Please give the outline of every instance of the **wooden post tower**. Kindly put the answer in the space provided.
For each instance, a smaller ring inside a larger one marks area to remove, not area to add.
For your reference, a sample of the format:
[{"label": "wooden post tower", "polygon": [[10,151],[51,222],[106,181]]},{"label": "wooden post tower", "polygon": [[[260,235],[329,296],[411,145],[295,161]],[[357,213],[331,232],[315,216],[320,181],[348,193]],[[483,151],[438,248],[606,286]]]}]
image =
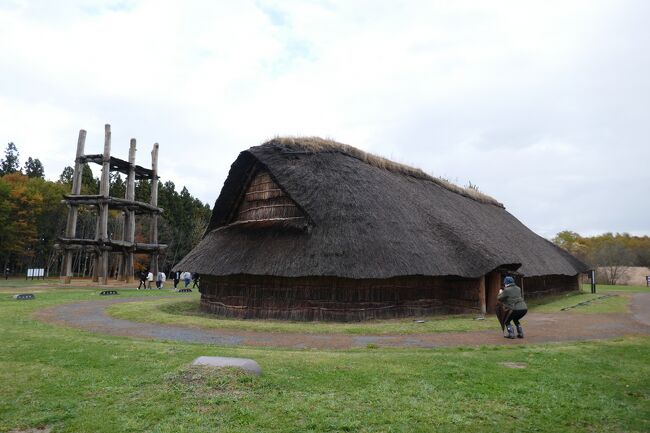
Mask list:
[{"label": "wooden post tower", "polygon": [[[155,276],[158,271],[158,257],[162,250],[166,249],[168,245],[158,244],[158,230],[157,226],[158,216],[163,210],[157,206],[158,194],[158,172],[157,167],[159,144],[155,143],[152,152],[152,168],[148,169],[135,165],[136,139],[130,139],[129,159],[126,161],[110,156],[111,140],[111,129],[108,123],[105,127],[105,136],[103,154],[88,155],[84,154],[86,131],[80,130],[78,139],[71,194],[64,196],[64,201],[69,208],[65,237],[59,237],[58,248],[64,252],[64,261],[61,276],[66,285],[71,282],[73,275],[72,266],[73,252],[83,250],[91,250],[95,258],[95,270],[93,280],[105,285],[108,281],[109,265],[109,256],[112,252],[121,254],[118,278],[129,283],[133,280],[134,270],[134,254],[145,253],[150,254],[150,270]],[[97,209],[97,221],[94,239],[76,238],[78,206],[89,206]],[[99,195],[81,195],[83,165],[91,161],[102,166]],[[150,243],[135,243],[135,214],[151,215]],[[108,232],[108,223],[109,209],[118,209],[123,211],[123,231],[121,240],[112,239]],[[125,198],[110,197],[110,171],[117,171],[127,176]],[[135,201],[135,180],[151,180],[151,194],[150,203]]]}]

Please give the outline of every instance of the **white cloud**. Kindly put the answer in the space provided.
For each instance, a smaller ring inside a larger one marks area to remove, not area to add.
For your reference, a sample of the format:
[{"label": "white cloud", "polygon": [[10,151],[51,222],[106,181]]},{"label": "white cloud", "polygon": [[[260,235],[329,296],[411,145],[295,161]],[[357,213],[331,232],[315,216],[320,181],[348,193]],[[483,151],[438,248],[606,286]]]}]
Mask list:
[{"label": "white cloud", "polygon": [[[129,137],[138,138],[138,164],[147,165],[152,142],[161,142],[160,173],[212,205],[238,152],[275,135],[325,135],[465,183],[471,181],[506,204],[522,221],[545,236],[566,228],[588,233],[603,230],[650,233],[647,217],[650,206],[638,198],[647,194],[650,110],[648,106],[650,61],[645,53],[650,36],[645,20],[650,8],[644,1],[456,2],[312,1],[84,1],[17,1],[0,4],[0,123],[0,139],[17,143],[22,156],[40,157],[51,179],[72,162],[78,128],[88,129],[87,149],[102,149],[103,123],[112,123],[114,154],[126,156]],[[602,197],[615,197],[616,212],[594,211],[592,203],[612,203]]]}]

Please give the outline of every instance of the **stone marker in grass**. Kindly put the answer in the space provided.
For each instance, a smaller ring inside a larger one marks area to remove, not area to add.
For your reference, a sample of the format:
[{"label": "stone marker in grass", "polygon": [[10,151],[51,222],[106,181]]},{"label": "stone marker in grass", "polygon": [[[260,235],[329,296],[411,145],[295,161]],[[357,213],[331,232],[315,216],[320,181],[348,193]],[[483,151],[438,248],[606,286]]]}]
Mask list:
[{"label": "stone marker in grass", "polygon": [[100,292],[99,295],[103,296],[110,295],[116,295],[119,293],[115,290],[104,290]]},{"label": "stone marker in grass", "polygon": [[200,365],[216,367],[228,367],[237,368],[249,373],[256,375],[261,375],[262,370],[258,363],[251,359],[242,358],[220,357],[201,356],[193,361],[192,365]]},{"label": "stone marker in grass", "polygon": [[35,295],[33,294],[17,294],[12,297],[17,300],[28,300],[35,299]]}]

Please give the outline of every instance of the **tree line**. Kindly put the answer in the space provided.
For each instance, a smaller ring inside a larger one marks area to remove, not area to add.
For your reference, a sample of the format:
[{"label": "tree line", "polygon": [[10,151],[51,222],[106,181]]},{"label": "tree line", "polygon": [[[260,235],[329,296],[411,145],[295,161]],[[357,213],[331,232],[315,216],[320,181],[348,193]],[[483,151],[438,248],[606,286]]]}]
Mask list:
[{"label": "tree line", "polygon": [[[73,167],[66,167],[56,181],[45,180],[44,167],[38,158],[29,157],[23,166],[20,165],[18,149],[14,143],[9,143],[0,162],[0,263],[13,274],[24,275],[27,268],[45,268],[48,275],[59,275],[63,257],[54,246],[59,236],[63,236],[67,222],[68,208],[62,201],[63,195],[71,193]],[[211,213],[210,207],[191,195],[184,186],[179,193],[172,181],[159,182],[158,204],[164,211],[158,222],[159,242],[169,246],[159,260],[162,269],[166,272],[199,242],[207,226]],[[79,209],[76,237],[92,239],[95,235],[97,210],[82,205]],[[78,276],[90,276],[94,265],[91,252],[78,251],[73,258],[73,272]],[[84,164],[82,174],[82,194],[99,194],[99,178],[95,177],[89,165]],[[121,239],[123,226],[122,211],[111,210],[109,214],[109,234],[114,239]],[[149,243],[150,216],[138,215],[136,219],[136,242]],[[112,172],[110,176],[110,194],[114,197],[125,197],[126,183],[120,173]],[[136,181],[135,199],[144,202],[150,202],[151,180]],[[135,271],[146,268],[148,264],[148,255],[135,255]],[[112,273],[117,272],[119,257],[114,253],[110,264]]]},{"label": "tree line", "polygon": [[584,237],[572,231],[561,231],[554,237],[553,242],[557,245],[565,249],[581,260],[599,271],[598,279],[601,283],[610,284],[616,284],[626,276],[628,267],[635,266],[650,267],[650,236],[635,236],[625,233],[607,233],[590,237]]}]

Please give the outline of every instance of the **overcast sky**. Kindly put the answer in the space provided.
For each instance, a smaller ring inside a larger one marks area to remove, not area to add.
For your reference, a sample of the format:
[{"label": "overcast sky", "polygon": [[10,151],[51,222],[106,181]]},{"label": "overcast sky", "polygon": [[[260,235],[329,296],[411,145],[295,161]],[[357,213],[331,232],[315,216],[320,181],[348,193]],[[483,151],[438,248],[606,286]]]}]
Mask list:
[{"label": "overcast sky", "polygon": [[179,190],[184,186],[212,207],[232,163],[240,151],[278,135],[314,135],[331,138],[447,178],[464,186],[471,182],[506,205],[507,209],[537,233],[549,237],[566,228],[588,236],[608,231],[650,235],[650,1],[377,1],[163,1],[157,0],[43,1],[0,0],[0,145],[13,141],[19,149],[21,164],[30,156],[42,160],[47,178],[56,180],[64,167],[73,163],[78,130],[87,129],[86,153],[102,153],[104,123],[112,124],[113,155],[127,160],[129,138],[138,139],[137,163],[148,167],[153,143],[160,142],[159,170],[163,181],[172,180]]}]

